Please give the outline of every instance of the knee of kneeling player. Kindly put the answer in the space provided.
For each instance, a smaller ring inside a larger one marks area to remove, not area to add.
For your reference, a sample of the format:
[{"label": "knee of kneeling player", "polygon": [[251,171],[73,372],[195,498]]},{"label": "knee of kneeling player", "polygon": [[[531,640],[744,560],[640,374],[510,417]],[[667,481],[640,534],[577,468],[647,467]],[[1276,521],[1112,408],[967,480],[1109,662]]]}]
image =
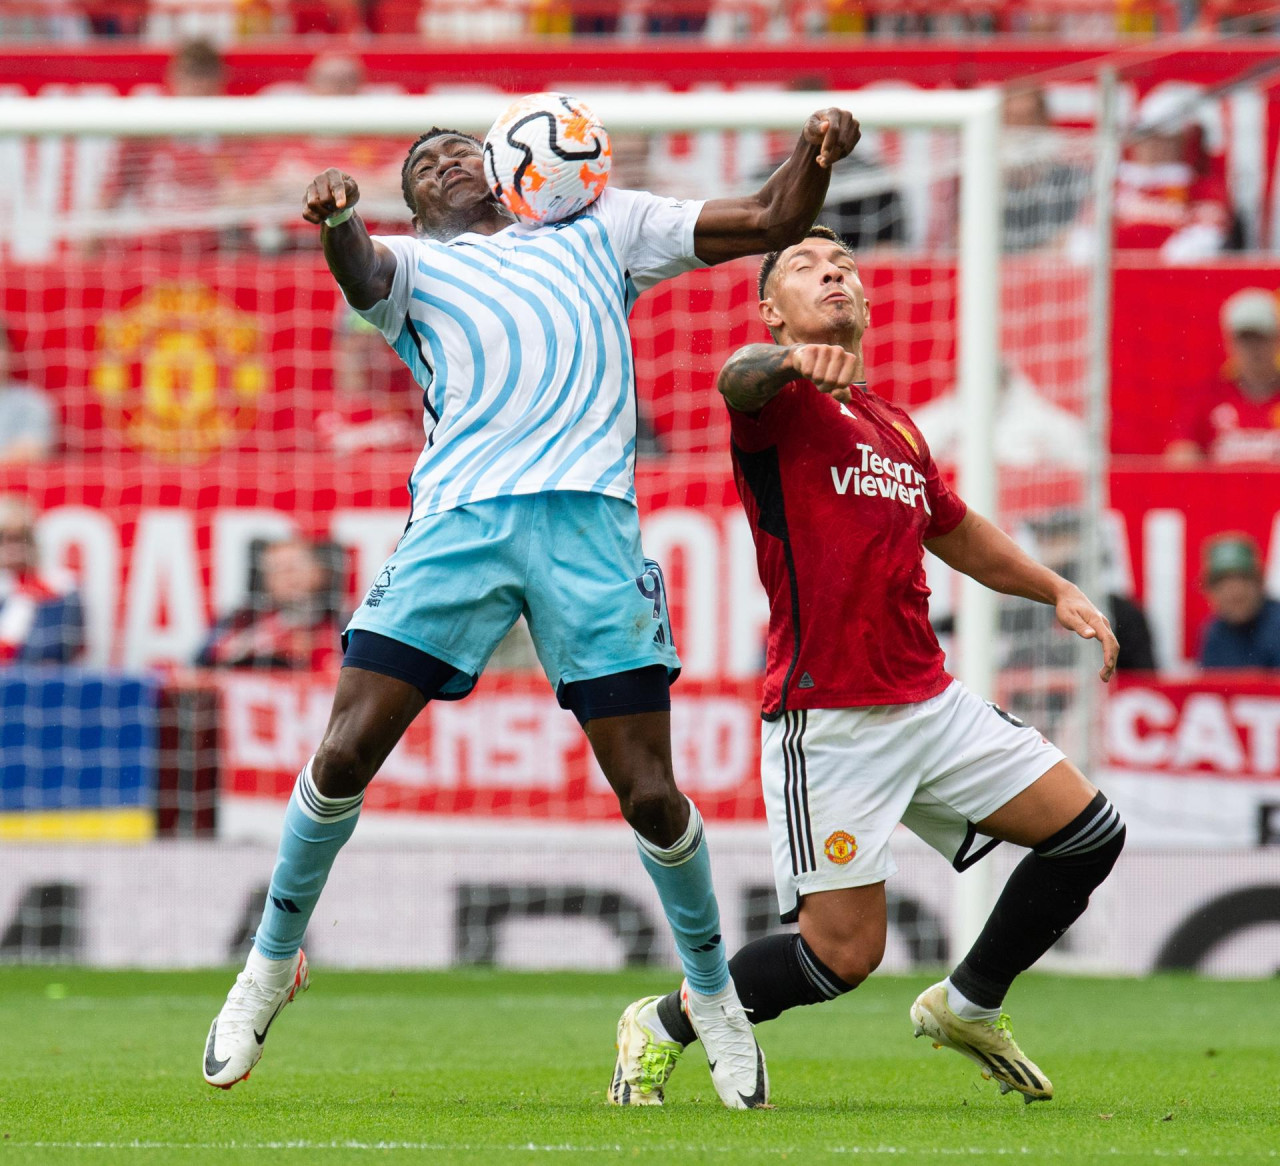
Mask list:
[{"label": "knee of kneeling player", "polygon": [[860,933],[854,933],[846,935],[816,937],[806,937],[807,941],[824,964],[852,989],[868,978],[882,962],[885,949],[885,937]]}]

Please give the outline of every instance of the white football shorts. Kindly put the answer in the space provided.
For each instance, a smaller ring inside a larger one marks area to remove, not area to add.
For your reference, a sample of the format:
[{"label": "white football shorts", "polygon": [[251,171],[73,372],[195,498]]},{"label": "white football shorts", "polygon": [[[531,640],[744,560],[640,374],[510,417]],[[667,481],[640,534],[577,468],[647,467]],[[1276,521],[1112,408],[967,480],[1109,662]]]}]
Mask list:
[{"label": "white football shorts", "polygon": [[922,702],[885,706],[789,711],[762,726],[762,778],[780,912],[784,923],[796,919],[803,894],[883,882],[897,871],[889,841],[901,822],[961,871],[998,845],[993,839],[978,841],[975,826],[1037,780],[1065,756],[1038,732],[978,697],[956,680],[943,693]]}]

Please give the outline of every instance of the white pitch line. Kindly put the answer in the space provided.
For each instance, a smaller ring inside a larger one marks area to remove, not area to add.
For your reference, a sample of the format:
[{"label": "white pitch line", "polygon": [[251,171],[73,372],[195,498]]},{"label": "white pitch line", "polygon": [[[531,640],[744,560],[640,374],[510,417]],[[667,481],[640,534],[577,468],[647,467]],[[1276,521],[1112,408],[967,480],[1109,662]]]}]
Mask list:
[{"label": "white pitch line", "polygon": [[[495,1144],[376,1141],[314,1141],[230,1142],[218,1143],[141,1141],[38,1141],[26,1142],[9,1140],[2,1144],[9,1148],[73,1150],[159,1150],[172,1151],[215,1150],[314,1151],[323,1150],[447,1152],[500,1153],[630,1153],[637,1147],[629,1144],[586,1145],[529,1143]],[[1066,1152],[1053,1148],[1011,1147],[915,1147],[881,1145],[873,1146],[824,1146],[822,1153],[868,1156],[977,1156],[1062,1157]],[[645,1152],[674,1153],[724,1153],[745,1156],[785,1157],[796,1152],[788,1147],[742,1147],[659,1144],[645,1143]],[[1122,1154],[1128,1157],[1189,1158],[1192,1152],[1184,1148],[1130,1148],[1110,1147],[1090,1153],[1091,1158]],[[1240,1158],[1240,1151],[1195,1152],[1195,1158]],[[1280,1150],[1256,1152],[1256,1157],[1278,1158]],[[1071,1157],[1078,1160],[1079,1150],[1072,1150]]]}]

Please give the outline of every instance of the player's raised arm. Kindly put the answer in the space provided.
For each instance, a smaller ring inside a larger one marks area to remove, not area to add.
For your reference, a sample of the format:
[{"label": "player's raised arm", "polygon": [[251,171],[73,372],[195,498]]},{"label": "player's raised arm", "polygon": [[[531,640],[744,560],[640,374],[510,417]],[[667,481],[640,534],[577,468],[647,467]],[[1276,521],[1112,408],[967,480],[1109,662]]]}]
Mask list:
[{"label": "player's raised arm", "polygon": [[755,195],[739,198],[709,200],[703,207],[695,227],[694,248],[698,258],[709,265],[782,248],[799,241],[823,207],[833,164],[852,153],[860,137],[860,125],[848,111],[831,108],[815,112],[806,123],[791,157],[765,183]]},{"label": "player's raised arm", "polygon": [[359,198],[358,185],[352,177],[335,168],[330,168],[319,175],[307,186],[303,219],[321,226],[321,238],[326,260],[331,272],[351,305],[358,309],[367,309],[387,298],[390,293],[396,268],[396,257],[390,250],[371,239],[362,220],[354,210]]},{"label": "player's raised arm", "polygon": [[748,413],[757,412],[789,382],[799,379],[809,380],[821,391],[847,402],[850,398],[849,387],[862,370],[859,355],[838,345],[808,344],[787,346],[759,343],[742,347],[730,357],[719,374],[717,387],[731,409]]},{"label": "player's raised arm", "polygon": [[1119,644],[1106,617],[1077,586],[1027,555],[1006,533],[971,509],[956,527],[947,534],[927,541],[925,547],[953,568],[968,575],[992,590],[1053,605],[1057,619],[1064,627],[1086,639],[1098,639],[1105,663],[1099,674],[1102,680],[1109,681],[1114,672],[1119,652]]}]

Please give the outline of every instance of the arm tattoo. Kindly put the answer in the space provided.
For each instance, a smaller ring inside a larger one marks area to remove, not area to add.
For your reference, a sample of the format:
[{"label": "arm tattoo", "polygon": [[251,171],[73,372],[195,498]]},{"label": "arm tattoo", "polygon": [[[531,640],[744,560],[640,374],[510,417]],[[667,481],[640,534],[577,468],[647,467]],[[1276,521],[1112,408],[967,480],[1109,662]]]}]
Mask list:
[{"label": "arm tattoo", "polygon": [[752,413],[757,412],[788,383],[798,378],[798,374],[788,366],[791,348],[774,344],[751,344],[738,349],[724,365],[718,377],[717,387],[731,408],[738,411]]}]

